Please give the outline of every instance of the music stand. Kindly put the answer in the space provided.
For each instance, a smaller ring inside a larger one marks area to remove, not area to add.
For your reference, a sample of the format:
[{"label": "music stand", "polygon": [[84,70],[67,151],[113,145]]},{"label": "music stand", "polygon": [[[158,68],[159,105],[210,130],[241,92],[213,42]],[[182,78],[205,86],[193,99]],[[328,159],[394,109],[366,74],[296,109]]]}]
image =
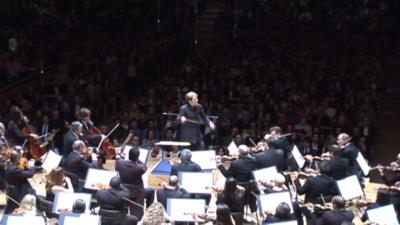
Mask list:
[{"label": "music stand", "polygon": [[189,142],[185,142],[171,141],[160,141],[153,144],[160,147],[162,152],[162,159],[164,159],[165,155],[164,156],[164,151],[162,147],[163,146],[172,146],[183,147],[187,147],[191,145]]}]

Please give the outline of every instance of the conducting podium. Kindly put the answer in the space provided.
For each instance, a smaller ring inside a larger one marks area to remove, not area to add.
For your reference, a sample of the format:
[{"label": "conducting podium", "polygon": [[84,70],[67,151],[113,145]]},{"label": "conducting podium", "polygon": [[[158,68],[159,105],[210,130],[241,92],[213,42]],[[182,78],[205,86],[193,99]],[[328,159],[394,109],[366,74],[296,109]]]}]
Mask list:
[{"label": "conducting podium", "polygon": [[191,145],[189,142],[170,141],[158,141],[160,142],[156,142],[154,145],[159,147],[161,149],[162,153],[162,158],[166,157],[165,156],[165,153],[164,148],[167,147],[179,147],[177,148],[187,147]]}]

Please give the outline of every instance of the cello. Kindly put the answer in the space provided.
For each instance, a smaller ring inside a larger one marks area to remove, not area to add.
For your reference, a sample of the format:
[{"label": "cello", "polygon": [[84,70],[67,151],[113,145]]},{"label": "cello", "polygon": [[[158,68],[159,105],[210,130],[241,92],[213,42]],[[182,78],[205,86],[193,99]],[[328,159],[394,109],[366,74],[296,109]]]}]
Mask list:
[{"label": "cello", "polygon": [[18,107],[16,107],[15,110],[19,115],[25,126],[21,129],[22,133],[23,133],[24,137],[26,137],[29,143],[29,152],[32,156],[33,158],[38,159],[42,156],[48,151],[47,149],[42,147],[39,140],[40,140],[39,136],[36,134],[35,129],[30,123],[29,119],[28,119]]},{"label": "cello", "polygon": [[[112,143],[111,142],[108,137],[120,124],[118,123],[100,142],[98,147],[97,148],[97,149],[101,149],[102,153],[103,151],[104,153],[108,159],[115,159],[116,155],[116,150]],[[102,132],[96,127],[92,125],[89,130],[89,134],[91,135],[102,134]]]}]

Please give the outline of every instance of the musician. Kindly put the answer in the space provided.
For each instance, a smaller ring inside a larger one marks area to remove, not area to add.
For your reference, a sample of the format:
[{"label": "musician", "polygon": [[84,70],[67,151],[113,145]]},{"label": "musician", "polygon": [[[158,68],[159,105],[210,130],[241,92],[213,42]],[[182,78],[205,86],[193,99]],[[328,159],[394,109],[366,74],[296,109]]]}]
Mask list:
[{"label": "musician", "polygon": [[243,217],[244,213],[245,194],[243,190],[241,190],[237,187],[237,183],[235,178],[231,177],[226,179],[224,188],[223,192],[218,194],[216,204],[221,204],[223,203],[229,206],[231,213],[235,214],[234,218],[236,222],[236,224],[242,224]]},{"label": "musician", "polygon": [[179,185],[179,180],[177,176],[173,175],[169,178],[169,180],[168,184],[162,184],[163,188],[157,191],[157,198],[159,202],[163,205],[166,210],[167,207],[167,199],[170,198],[190,198],[190,194],[183,188],[182,189]]},{"label": "musician", "polygon": [[55,193],[60,192],[67,192],[72,193],[74,192],[73,187],[73,186],[69,177],[64,176],[64,171],[62,167],[57,167],[53,169],[52,170],[47,176],[45,188],[46,190],[46,200],[54,202]]},{"label": "musician", "polygon": [[301,186],[298,178],[295,182],[297,193],[301,195],[305,193],[305,202],[318,203],[322,203],[321,195],[325,197],[325,196],[329,196],[333,195],[337,193],[335,186],[335,180],[327,175],[329,172],[329,165],[325,162],[319,163],[319,169],[316,170],[319,171],[319,175],[307,179],[303,186]]},{"label": "musician", "polygon": [[31,194],[26,194],[21,201],[19,208],[16,208],[13,212],[12,214],[14,215],[29,216],[36,216],[40,215],[40,213],[37,209],[36,204],[36,199],[35,195]]},{"label": "musician", "polygon": [[330,176],[336,180],[339,180],[345,178],[350,175],[349,174],[349,170],[348,172],[350,162],[348,158],[346,158],[342,157],[342,151],[339,146],[335,145],[333,145],[329,147],[330,152],[332,156],[332,159],[327,161],[328,164],[330,169],[329,176]]},{"label": "musician", "polygon": [[400,169],[397,168],[400,168],[398,163],[400,160],[400,152],[397,156],[396,161],[391,163],[390,166],[391,167],[396,171],[395,174],[389,177],[384,173],[384,169],[380,167],[379,168],[379,172],[382,179],[387,186],[391,186],[395,184],[396,182],[400,182],[400,172],[399,174]]},{"label": "musician", "polygon": [[208,119],[202,107],[198,102],[198,94],[192,91],[187,93],[185,97],[187,104],[181,106],[177,118],[178,123],[180,124],[179,133],[179,137],[180,141],[191,142],[191,149],[196,150],[194,149],[199,149],[201,141],[201,130],[200,124],[196,121],[202,120],[206,126],[210,127],[212,131],[215,127],[214,123]]},{"label": "musician", "polygon": [[181,162],[177,164],[172,165],[171,172],[171,173],[169,174],[178,176],[178,173],[181,172],[199,172],[201,171],[201,167],[196,163],[192,161],[191,160],[192,155],[190,150],[188,149],[183,149],[180,154],[180,158]]},{"label": "musician", "polygon": [[355,143],[349,142],[351,141],[351,137],[346,133],[342,133],[338,135],[337,140],[338,145],[342,150],[342,157],[348,158],[350,167],[349,171],[351,175],[358,174],[359,174],[360,170],[357,165],[358,165],[356,159],[358,155],[359,151],[354,144]]},{"label": "musician", "polygon": [[[20,158],[20,154],[16,151],[13,150],[10,155],[10,164],[6,166],[5,175],[5,179],[8,185],[7,190],[7,195],[16,200],[16,201],[20,201],[26,194],[31,193],[35,193],[28,181],[28,178],[32,178],[35,172],[35,167],[31,167],[26,170],[18,167],[18,165]],[[7,206],[4,213],[7,214],[11,213],[18,206],[14,202],[9,199],[7,201]]]},{"label": "musician", "polygon": [[98,130],[95,133],[97,134],[93,134],[93,129],[98,129],[94,127],[94,124],[91,119],[91,111],[87,108],[82,108],[80,109],[79,114],[80,118],[79,122],[81,122],[83,126],[82,127],[82,139],[86,141],[92,146],[97,146],[101,141],[101,140],[105,138],[105,135],[101,134]]},{"label": "musician", "polygon": [[[119,171],[120,178],[122,183],[127,186],[130,193],[129,199],[141,205],[144,205],[145,191],[143,183],[142,175],[146,172],[147,168],[145,164],[139,160],[140,151],[138,147],[136,145],[130,149],[128,158],[130,160],[116,160],[116,170]],[[133,204],[129,204],[130,214],[136,216],[140,220],[143,215],[143,209]]]},{"label": "musician", "polygon": [[80,137],[82,133],[82,129],[83,125],[78,121],[75,121],[71,123],[69,131],[65,133],[63,140],[63,145],[62,154],[65,159],[73,150],[72,146],[75,141],[80,140]]},{"label": "musician", "polygon": [[246,199],[246,203],[250,204],[250,208],[253,213],[256,209],[256,204],[255,206],[256,201],[255,197],[250,193],[255,190],[254,184],[251,182],[252,178],[252,171],[257,169],[257,162],[255,158],[249,155],[248,147],[244,145],[241,145],[238,147],[239,151],[239,159],[232,162],[230,166],[227,171],[222,164],[217,167],[223,175],[227,178],[232,177],[236,179],[238,183],[244,186],[246,190],[245,199]]},{"label": "musician", "polygon": [[318,221],[317,225],[340,225],[344,222],[352,222],[354,215],[350,210],[346,210],[345,207],[345,199],[341,196],[337,195],[332,198],[333,211],[326,211]]},{"label": "musician", "polygon": [[290,151],[290,144],[287,139],[287,138],[282,136],[281,131],[282,133],[282,129],[278,126],[274,126],[269,129],[270,133],[270,134],[265,135],[264,139],[265,138],[269,146],[269,147],[283,150],[285,153],[286,156],[289,151]]},{"label": "musician", "polygon": [[275,223],[291,221],[296,220],[298,219],[292,214],[291,213],[291,209],[289,205],[285,202],[281,202],[276,208],[275,213],[275,215],[270,215],[265,219],[264,224]]},{"label": "musician", "polygon": [[84,142],[80,140],[76,140],[73,144],[72,147],[73,151],[69,153],[65,161],[64,165],[64,169],[78,176],[79,178],[84,179],[86,178],[86,175],[89,168],[96,168],[95,164],[88,162],[86,158],[88,154],[87,149]]},{"label": "musician", "polygon": [[96,198],[99,204],[101,209],[110,210],[117,210],[125,213],[125,202],[122,198],[128,198],[129,196],[129,191],[126,187],[122,186],[121,185],[121,181],[119,177],[115,175],[110,181],[109,186],[110,184],[110,189],[102,190],[98,190],[96,194]]},{"label": "musician", "polygon": [[[257,168],[262,169],[260,168],[265,168],[273,166],[276,166],[277,171],[280,172],[286,169],[286,163],[285,154],[283,150],[281,149],[272,148],[268,148],[263,152],[259,153],[254,156],[256,160]],[[267,141],[271,141],[273,140],[269,140]]]}]

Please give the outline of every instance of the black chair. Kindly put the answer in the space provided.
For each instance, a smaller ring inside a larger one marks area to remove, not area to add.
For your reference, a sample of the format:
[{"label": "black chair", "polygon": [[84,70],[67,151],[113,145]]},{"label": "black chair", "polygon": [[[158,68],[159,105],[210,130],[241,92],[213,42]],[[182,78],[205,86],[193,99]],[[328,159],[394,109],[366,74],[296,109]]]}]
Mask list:
[{"label": "black chair", "polygon": [[81,192],[80,179],[77,175],[71,172],[65,170],[64,172],[65,176],[69,177],[73,186],[75,192]]},{"label": "black chair", "polygon": [[53,206],[53,202],[46,200],[45,197],[41,196],[37,196],[38,203],[38,207],[40,211],[43,211],[46,215],[46,217],[51,218],[57,217],[57,215],[52,212]]},{"label": "black chair", "polygon": [[243,221],[244,223],[243,218],[244,214],[241,212],[233,212],[235,213],[231,213],[232,216],[234,220],[236,225],[243,225]]},{"label": "black chair", "polygon": [[98,214],[101,216],[101,224],[104,225],[120,225],[125,218],[126,218],[126,214],[125,213],[120,211],[121,210],[112,210],[100,209]]}]

